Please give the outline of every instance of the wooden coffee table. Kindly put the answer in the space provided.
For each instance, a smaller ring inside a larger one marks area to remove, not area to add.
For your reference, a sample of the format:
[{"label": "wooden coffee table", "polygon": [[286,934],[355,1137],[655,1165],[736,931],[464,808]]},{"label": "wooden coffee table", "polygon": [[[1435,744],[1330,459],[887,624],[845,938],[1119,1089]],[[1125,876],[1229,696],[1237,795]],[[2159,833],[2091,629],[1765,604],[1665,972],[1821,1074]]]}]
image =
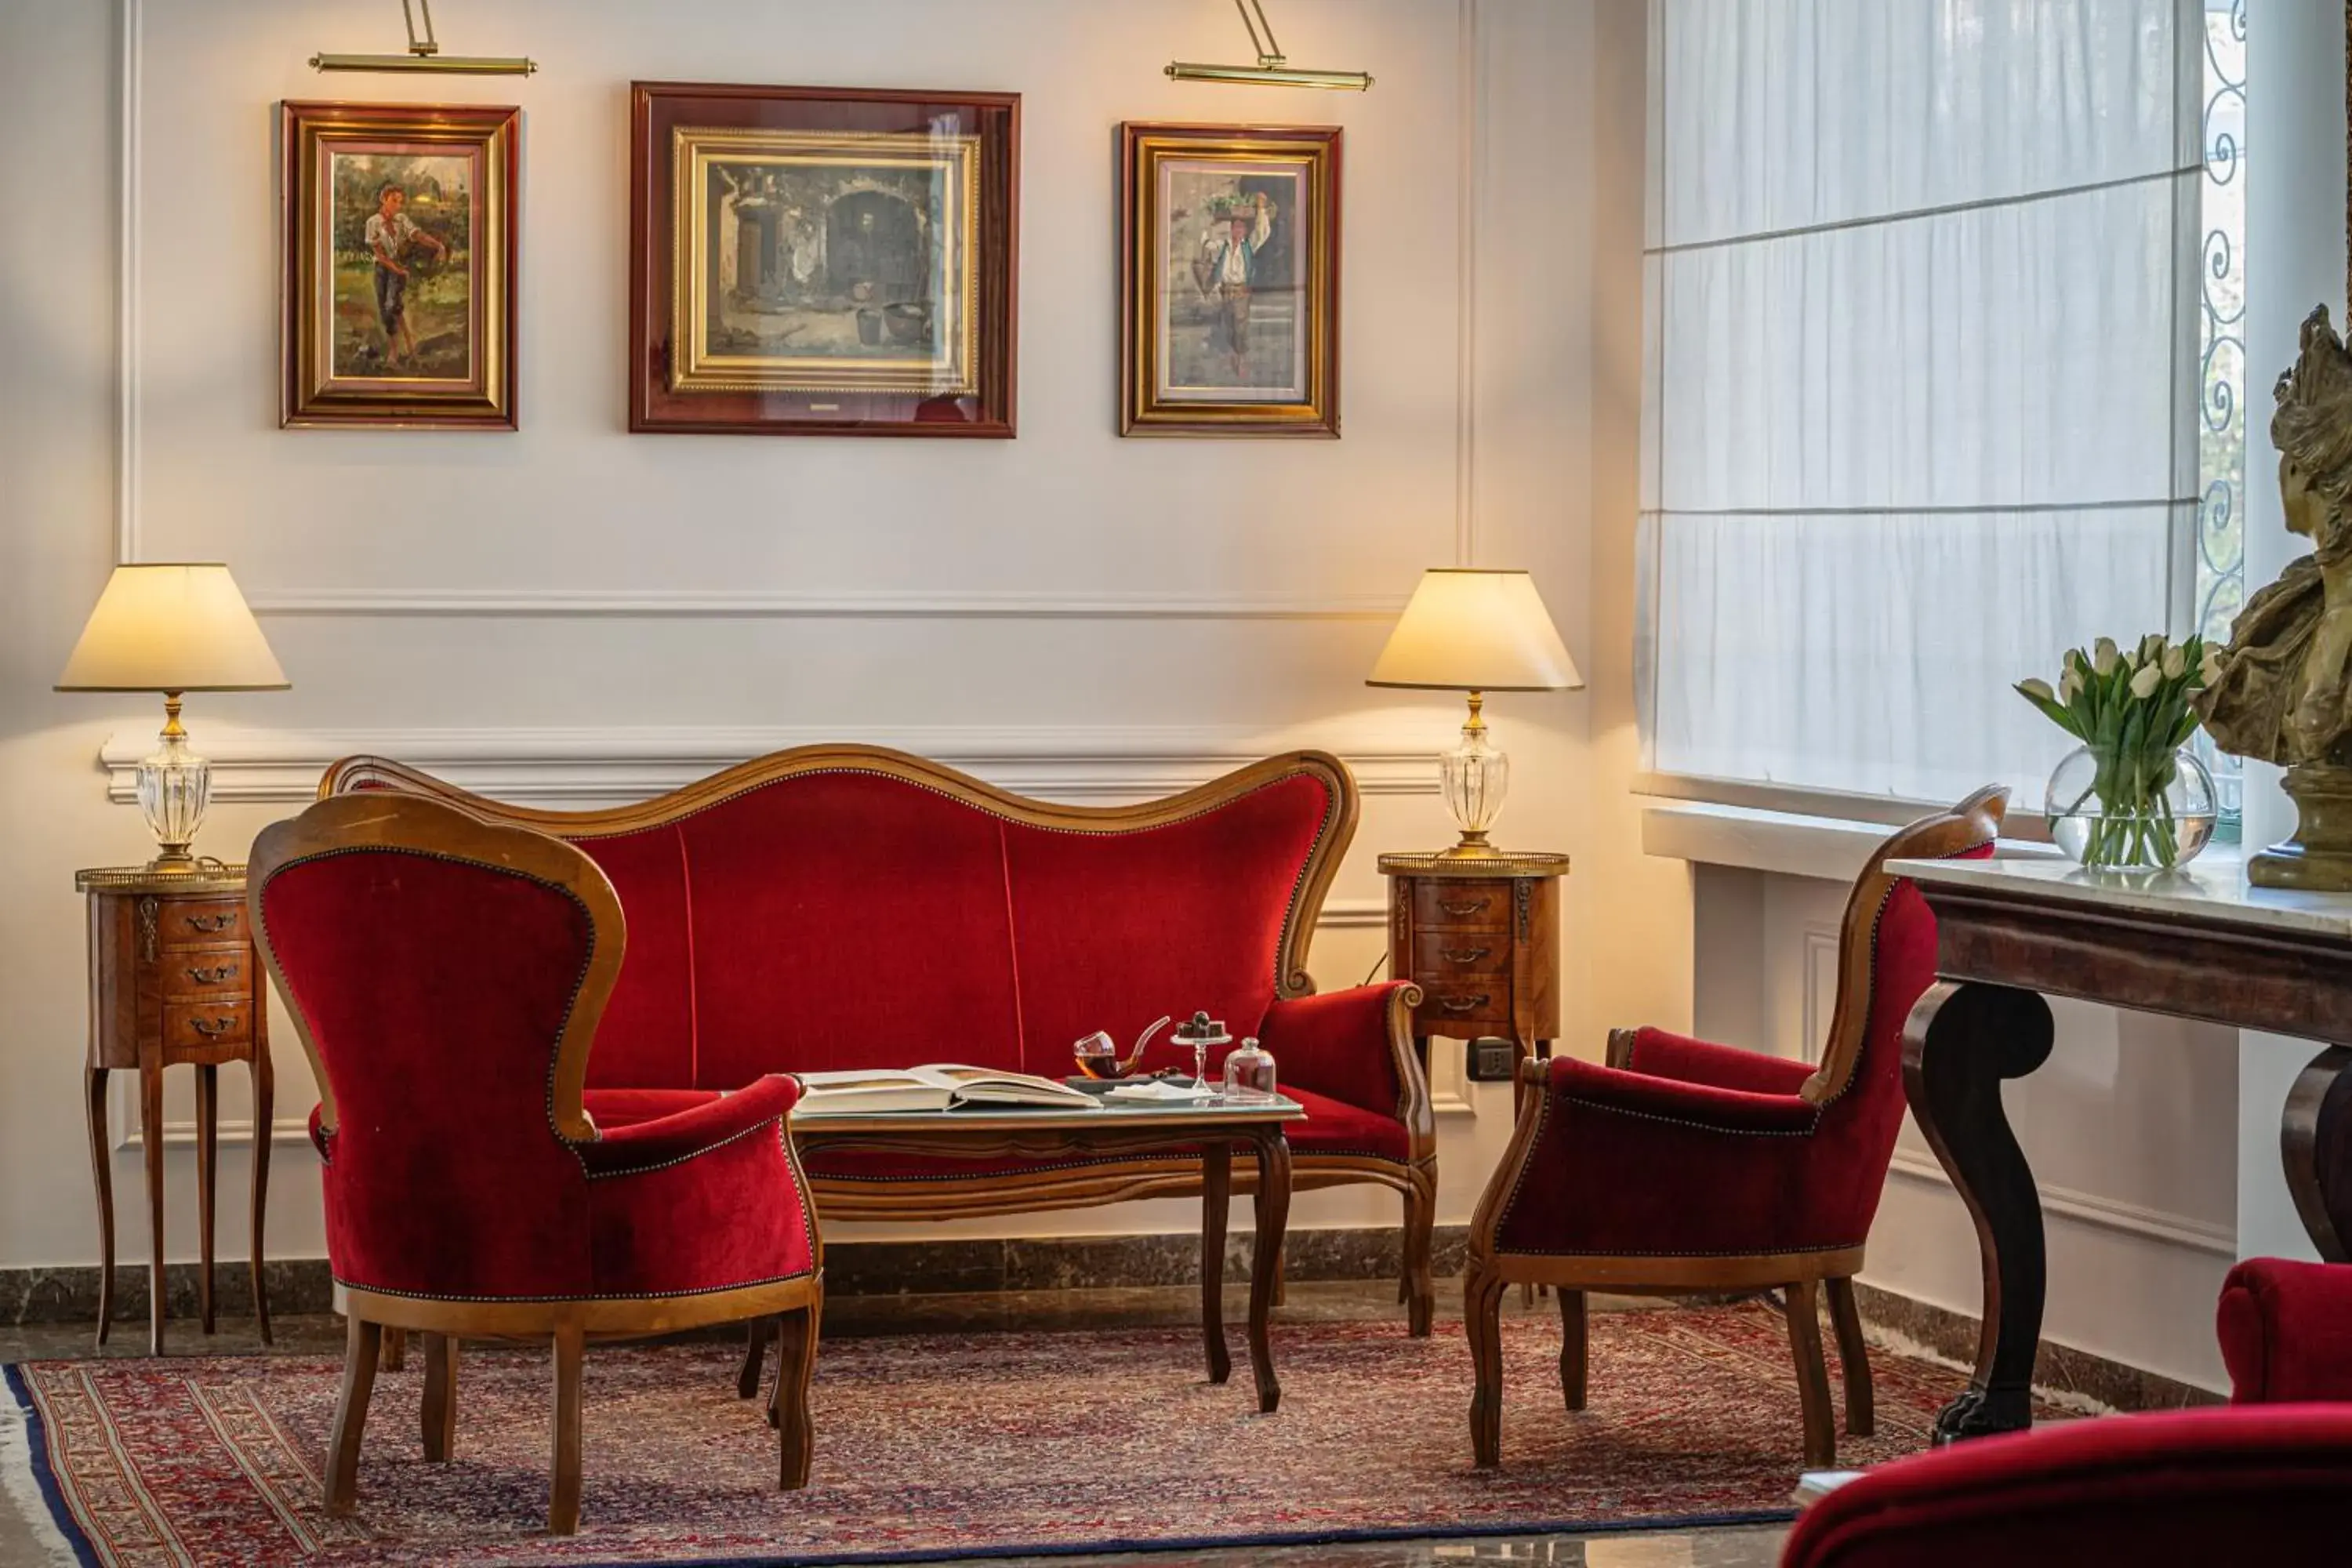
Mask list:
[{"label": "wooden coffee table", "polygon": [[1106,1101],[1091,1110],[973,1109],[881,1114],[793,1110],[790,1132],[804,1155],[823,1148],[843,1146],[921,1157],[982,1160],[1014,1155],[1029,1159],[1090,1158],[1176,1149],[1198,1149],[1202,1167],[1202,1310],[1209,1381],[1226,1383],[1231,1370],[1222,1315],[1223,1263],[1230,1203],[1232,1153],[1237,1143],[1255,1149],[1258,1173],[1248,1332],[1251,1360],[1261,1412],[1276,1411],[1281,1395],[1272,1362],[1268,1327],[1291,1193],[1291,1158],[1284,1125],[1306,1116],[1298,1103],[1278,1097],[1271,1100],[1156,1105]]}]

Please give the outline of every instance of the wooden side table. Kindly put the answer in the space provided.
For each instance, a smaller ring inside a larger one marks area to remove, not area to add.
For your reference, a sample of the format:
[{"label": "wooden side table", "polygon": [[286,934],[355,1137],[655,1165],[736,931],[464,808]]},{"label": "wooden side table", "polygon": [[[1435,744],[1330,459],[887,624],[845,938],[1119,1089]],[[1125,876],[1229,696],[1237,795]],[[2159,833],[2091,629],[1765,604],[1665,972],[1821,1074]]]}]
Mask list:
[{"label": "wooden side table", "polygon": [[1381,855],[1378,869],[1391,879],[1391,974],[1420,984],[1425,996],[1414,1014],[1414,1038],[1426,1064],[1430,1036],[1469,1040],[1500,1035],[1514,1041],[1516,1065],[1530,1055],[1548,1057],[1559,1020],[1559,883],[1570,868],[1568,856],[1543,852],[1499,852],[1490,857],[1457,859],[1433,854]]},{"label": "wooden side table", "polygon": [[197,1069],[197,1124],[202,1268],[199,1286],[203,1331],[214,1332],[214,1238],[217,1164],[217,1067],[245,1061],[252,1076],[254,1139],[250,1229],[254,1306],[262,1341],[271,1342],[264,1279],[263,1238],[274,1096],[262,973],[247,924],[243,867],[206,862],[197,873],[154,874],[142,868],[88,869],[77,873],[76,887],[87,895],[91,995],[86,1104],[100,1224],[101,1277],[97,1342],[107,1342],[113,1308],[114,1220],[104,1092],[110,1070],[134,1068],[140,1073],[142,1129],[151,1234],[151,1351],[164,1352],[165,1289],[163,1149],[163,1072],[166,1067],[188,1064]]}]

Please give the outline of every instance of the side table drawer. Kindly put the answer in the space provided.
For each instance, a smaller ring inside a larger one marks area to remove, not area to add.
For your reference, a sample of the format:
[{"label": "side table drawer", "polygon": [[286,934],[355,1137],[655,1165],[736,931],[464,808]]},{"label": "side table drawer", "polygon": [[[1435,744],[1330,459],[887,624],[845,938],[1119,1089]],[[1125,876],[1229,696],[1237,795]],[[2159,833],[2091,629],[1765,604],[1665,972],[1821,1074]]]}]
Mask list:
[{"label": "side table drawer", "polygon": [[1432,1024],[1471,1022],[1509,1024],[1512,1016],[1510,983],[1507,975],[1422,982],[1425,994],[1416,1016]]},{"label": "side table drawer", "polygon": [[1414,889],[1414,921],[1417,928],[1507,932],[1511,925],[1512,885],[1508,879],[1489,879],[1481,880],[1419,881]]},{"label": "side table drawer", "polygon": [[176,899],[161,901],[157,921],[161,949],[167,953],[187,949],[245,942],[247,936],[246,906],[241,899],[202,900]]},{"label": "side table drawer", "polygon": [[1414,942],[1412,979],[1426,987],[1445,984],[1469,977],[1509,973],[1515,947],[1507,932],[1425,931],[1417,934]]},{"label": "side table drawer", "polygon": [[167,1001],[221,997],[238,998],[249,995],[255,988],[252,949],[240,944],[215,948],[176,950],[158,959],[162,994]]},{"label": "side table drawer", "polygon": [[240,1059],[247,1053],[252,1037],[253,1004],[249,996],[166,1002],[163,1011],[162,1048],[166,1061],[178,1062],[203,1058],[226,1050],[227,1059]]}]

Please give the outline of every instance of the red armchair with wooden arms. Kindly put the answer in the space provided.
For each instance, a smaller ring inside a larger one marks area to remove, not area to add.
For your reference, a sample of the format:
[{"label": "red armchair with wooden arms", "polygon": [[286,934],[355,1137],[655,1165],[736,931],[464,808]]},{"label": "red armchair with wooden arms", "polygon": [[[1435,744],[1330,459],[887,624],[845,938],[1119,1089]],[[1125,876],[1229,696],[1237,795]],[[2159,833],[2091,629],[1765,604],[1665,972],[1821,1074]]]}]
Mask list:
[{"label": "red armchair with wooden arms", "polygon": [[2228,1275],[2217,1307],[2217,1333],[2224,1363],[2231,1377],[2233,1404],[2269,1404],[2314,1401],[2352,1402],[2352,1266],[2265,1258],[2242,1261]]},{"label": "red armchair with wooden arms", "polygon": [[1558,1290],[1563,1320],[1562,1389],[1569,1410],[1583,1408],[1586,1384],[1586,1290],[1657,1294],[1783,1287],[1800,1385],[1807,1463],[1830,1464],[1836,1444],[1818,1316],[1825,1285],[1845,1374],[1847,1430],[1866,1436],[1873,1422],[1869,1371],[1852,1290],[1905,1110],[1901,1036],[1908,1012],[1935,978],[1936,922],[1916,889],[1883,870],[1886,859],[1989,855],[1997,837],[2007,792],[1990,788],[1888,837],[1853,888],[1843,920],[1837,1008],[1819,1067],[1643,1029],[1614,1032],[1605,1067],[1569,1057],[1528,1063],[1517,1131],[1473,1217],[1465,1303],[1477,1382],[1469,1421],[1478,1465],[1499,1464],[1502,1363],[1497,1314],[1508,1284],[1549,1284]]},{"label": "red armchair with wooden arms", "polygon": [[787,1361],[774,1396],[784,1487],[805,1484],[811,1451],[806,1394],[821,1297],[821,1240],[785,1125],[799,1084],[775,1076],[677,1113],[602,1132],[582,1108],[591,1045],[624,957],[619,900],[593,860],[562,841],[425,800],[380,795],[329,800],[262,833],[251,855],[247,913],[265,963],[291,1011],[323,1097],[312,1127],[322,1159],[328,1247],[338,1309],[349,1317],[349,1350],[326,1479],[330,1512],[349,1513],[355,1502],[361,1436],[385,1328],[426,1335],[424,1443],[428,1459],[446,1460],[455,1442],[457,1342],[470,1337],[551,1341],[556,1370],[551,1529],[576,1529],[581,1489],[581,1371],[584,1342],[784,1315]]}]

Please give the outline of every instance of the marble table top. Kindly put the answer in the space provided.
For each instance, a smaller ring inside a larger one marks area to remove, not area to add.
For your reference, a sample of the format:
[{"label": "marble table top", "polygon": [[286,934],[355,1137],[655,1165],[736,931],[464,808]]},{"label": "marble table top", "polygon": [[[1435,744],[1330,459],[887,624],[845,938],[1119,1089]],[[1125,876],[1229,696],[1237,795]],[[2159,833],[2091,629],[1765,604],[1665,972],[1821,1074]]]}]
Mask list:
[{"label": "marble table top", "polygon": [[2352,943],[2352,895],[2256,888],[2247,883],[2241,854],[2210,849],[2185,868],[2140,880],[2092,873],[2068,860],[2043,854],[2030,857],[2001,855],[1984,860],[1896,859],[1886,862],[1887,872],[1922,883],[2041,899],[2116,911],[2131,911],[2241,929],[2299,933]]}]

